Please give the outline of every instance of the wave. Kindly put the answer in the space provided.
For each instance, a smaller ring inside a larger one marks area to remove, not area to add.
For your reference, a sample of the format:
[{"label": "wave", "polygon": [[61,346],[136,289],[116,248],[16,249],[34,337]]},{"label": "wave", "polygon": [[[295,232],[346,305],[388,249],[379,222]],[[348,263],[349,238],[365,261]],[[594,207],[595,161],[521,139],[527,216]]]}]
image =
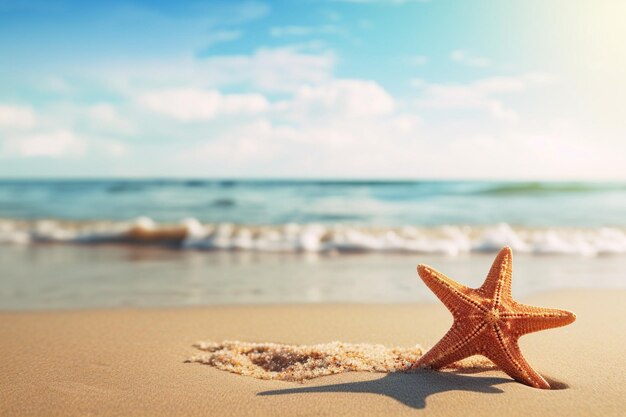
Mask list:
[{"label": "wave", "polygon": [[186,219],[178,224],[158,224],[145,216],[128,222],[90,221],[81,222],[54,220],[27,221],[6,219],[0,221],[0,243],[24,245],[50,243],[85,244],[113,243],[143,245],[159,245],[181,249],[300,253],[304,252],[325,253],[377,252],[384,253],[422,253],[443,254],[451,256],[476,252],[492,252],[509,245],[516,252],[538,255],[545,254],[559,254],[583,256],[626,255],[626,228],[529,228],[513,227],[505,223],[489,226],[461,226],[376,228],[343,225],[297,224],[254,226],[224,223],[214,224],[203,224],[195,219]]},{"label": "wave", "polygon": [[529,182],[525,183],[506,183],[494,186],[478,191],[477,194],[493,195],[533,194],[531,195],[541,194],[564,193],[584,193],[605,191],[614,190],[623,190],[626,188],[622,185],[612,185],[589,184],[573,183],[554,183]]}]

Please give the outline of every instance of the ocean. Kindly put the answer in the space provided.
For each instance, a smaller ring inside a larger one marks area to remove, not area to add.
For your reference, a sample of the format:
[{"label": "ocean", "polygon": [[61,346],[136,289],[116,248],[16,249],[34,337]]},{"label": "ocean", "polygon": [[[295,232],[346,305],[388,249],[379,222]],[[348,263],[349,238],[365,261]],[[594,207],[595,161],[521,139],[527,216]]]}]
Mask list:
[{"label": "ocean", "polygon": [[202,222],[253,225],[276,225],[294,223],[348,224],[366,226],[388,226],[491,225],[503,222],[519,226],[540,227],[563,226],[581,227],[626,226],[626,183],[483,182],[477,181],[370,181],[204,180],[154,180],[46,180],[0,181],[0,217],[8,219],[57,219],[81,221],[108,220],[127,220],[140,217],[148,217],[158,222],[177,222],[187,218],[194,218]]},{"label": "ocean", "polygon": [[569,288],[625,288],[623,273],[626,263],[626,183],[485,182],[471,181],[293,181],[257,180],[6,180],[0,182],[0,310],[112,307],[150,307],[231,304],[361,302],[397,303],[429,300],[434,298],[418,279],[414,266],[424,262],[468,285],[479,286],[490,266],[493,253],[508,244],[515,253],[514,295],[522,297],[538,291]]},{"label": "ocean", "polygon": [[187,249],[287,252],[342,252],[367,251],[459,254],[474,251],[495,251],[506,244],[521,252],[541,254],[560,253],[587,256],[626,253],[626,183],[571,183],[428,181],[288,181],[266,180],[155,180],[0,181],[0,242],[22,244],[47,242],[92,244],[104,242],[154,244]]}]

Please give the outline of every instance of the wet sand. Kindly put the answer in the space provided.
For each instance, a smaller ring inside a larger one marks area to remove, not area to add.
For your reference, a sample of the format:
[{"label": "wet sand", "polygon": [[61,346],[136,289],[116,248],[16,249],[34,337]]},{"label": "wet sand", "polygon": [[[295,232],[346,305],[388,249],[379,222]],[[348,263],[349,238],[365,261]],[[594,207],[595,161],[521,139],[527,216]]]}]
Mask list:
[{"label": "wet sand", "polygon": [[261,380],[229,373],[185,360],[198,352],[192,345],[199,340],[236,340],[298,344],[313,344],[339,340],[352,343],[379,343],[392,346],[432,345],[444,334],[451,322],[449,314],[441,304],[359,305],[355,304],[209,307],[204,308],[81,310],[57,312],[2,312],[0,318],[0,416],[74,415],[227,416],[291,415],[426,415],[439,416],[465,415],[576,416],[619,416],[626,406],[626,387],[624,383],[626,364],[626,329],[623,325],[626,307],[624,290],[572,290],[538,294],[520,301],[543,306],[566,308],[577,313],[578,320],[570,326],[525,336],[521,341],[521,347],[530,363],[562,389],[547,391],[534,389],[515,382],[497,370],[467,373],[423,371],[413,374],[348,373],[314,379],[304,383]]},{"label": "wet sand", "polygon": [[[160,307],[188,307],[193,306],[304,303],[413,303],[436,301],[435,296],[423,284],[416,271],[417,263],[428,264],[467,286],[476,287],[482,284],[494,257],[492,252],[452,257],[422,254],[375,254],[367,253],[332,255],[234,252],[228,251],[183,251],[157,247],[110,245],[51,245],[3,246],[0,255],[2,270],[0,290],[0,310],[51,310],[60,309]],[[623,272],[626,268],[626,256],[590,257],[545,255],[535,256],[515,253],[513,291],[516,297],[527,297],[533,294],[558,288],[625,288]]]}]

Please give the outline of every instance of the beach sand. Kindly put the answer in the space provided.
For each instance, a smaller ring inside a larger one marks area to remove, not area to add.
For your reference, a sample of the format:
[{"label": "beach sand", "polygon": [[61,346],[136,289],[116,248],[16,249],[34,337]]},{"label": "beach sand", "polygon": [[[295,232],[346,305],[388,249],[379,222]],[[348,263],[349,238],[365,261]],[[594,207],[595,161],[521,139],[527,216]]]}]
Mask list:
[{"label": "beach sand", "polygon": [[348,373],[314,379],[302,383],[254,379],[218,370],[206,365],[184,361],[199,352],[191,345],[200,340],[235,340],[300,344],[313,344],[333,341],[377,343],[388,345],[429,347],[443,335],[451,323],[451,316],[441,304],[361,305],[304,305],[153,309],[80,310],[48,312],[0,312],[0,416],[72,415],[231,416],[291,415],[296,416],[425,415],[440,416],[464,415],[553,416],[621,416],[626,406],[626,327],[622,324],[626,311],[626,290],[573,290],[539,294],[520,301],[541,306],[564,308],[575,312],[579,319],[570,326],[529,335],[521,339],[521,347],[530,363],[562,389],[546,391],[531,388],[513,381],[499,370],[468,373],[422,371],[412,374]]}]

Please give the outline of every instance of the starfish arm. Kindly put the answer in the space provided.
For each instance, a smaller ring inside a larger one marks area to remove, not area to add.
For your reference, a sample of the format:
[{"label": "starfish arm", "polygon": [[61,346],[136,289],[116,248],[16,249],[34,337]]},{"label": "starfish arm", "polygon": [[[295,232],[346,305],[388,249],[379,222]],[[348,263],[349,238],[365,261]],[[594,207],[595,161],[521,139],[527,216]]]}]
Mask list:
[{"label": "starfish arm", "polygon": [[512,277],[512,251],[510,247],[504,247],[498,254],[493,262],[487,277],[485,281],[478,291],[485,296],[493,300],[493,307],[499,306],[503,300],[510,300],[512,297],[511,291]]},{"label": "starfish arm", "polygon": [[510,313],[506,313],[501,317],[508,321],[513,332],[519,336],[526,334],[548,329],[565,326],[574,322],[576,318],[575,314],[568,311],[563,310],[530,306],[516,303],[514,312]]},{"label": "starfish arm", "polygon": [[440,272],[433,269],[426,265],[419,264],[417,268],[419,275],[424,282],[451,312],[455,317],[460,303],[481,310],[485,310],[482,306],[472,298],[472,294],[475,290],[466,287],[449,278]]},{"label": "starfish arm", "polygon": [[505,334],[500,328],[498,324],[494,324],[493,327],[495,340],[490,349],[484,354],[494,363],[506,373],[513,378],[518,381],[536,388],[546,389],[550,389],[549,383],[538,373],[530,366],[523,356],[519,347],[517,339],[506,338]]},{"label": "starfish arm", "polygon": [[452,327],[440,341],[434,346],[415,363],[414,368],[423,367],[428,367],[434,369],[439,369],[447,365],[478,353],[472,347],[471,342],[477,338],[487,327],[486,323],[478,323],[467,331],[460,330],[462,327],[455,322]]}]

